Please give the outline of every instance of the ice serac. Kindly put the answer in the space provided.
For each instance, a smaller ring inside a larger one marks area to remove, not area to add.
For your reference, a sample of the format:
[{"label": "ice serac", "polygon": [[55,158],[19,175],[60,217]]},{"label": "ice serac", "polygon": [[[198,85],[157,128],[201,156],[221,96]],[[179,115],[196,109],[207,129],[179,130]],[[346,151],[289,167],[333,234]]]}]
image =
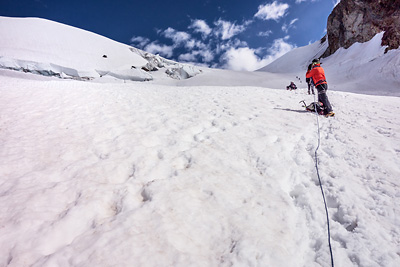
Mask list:
[{"label": "ice serac", "polygon": [[131,47],[131,51],[140,55],[148,61],[146,65],[142,67],[142,69],[149,72],[156,71],[161,70],[159,69],[164,69],[166,74],[171,78],[179,80],[187,79],[193,77],[203,72],[197,67],[192,65],[179,63],[171,60],[166,59],[158,55],[154,55],[139,49]]},{"label": "ice serac", "polygon": [[348,48],[353,44],[357,42],[362,43],[371,40],[377,33],[384,32],[381,45],[387,46],[386,51],[399,48],[400,42],[400,0],[342,0],[334,9],[328,18],[327,27],[327,31],[329,46],[323,57],[329,56],[336,52],[340,47]]}]

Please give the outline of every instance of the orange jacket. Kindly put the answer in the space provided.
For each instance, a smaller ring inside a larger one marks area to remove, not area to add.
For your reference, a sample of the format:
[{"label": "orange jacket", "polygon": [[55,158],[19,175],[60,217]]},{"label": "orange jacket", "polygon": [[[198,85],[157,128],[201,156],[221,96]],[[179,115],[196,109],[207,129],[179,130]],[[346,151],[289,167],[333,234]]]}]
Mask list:
[{"label": "orange jacket", "polygon": [[306,76],[306,78],[312,78],[315,85],[316,86],[326,83],[327,83],[326,80],[324,70],[320,65],[321,64],[317,64],[309,71],[307,71]]}]

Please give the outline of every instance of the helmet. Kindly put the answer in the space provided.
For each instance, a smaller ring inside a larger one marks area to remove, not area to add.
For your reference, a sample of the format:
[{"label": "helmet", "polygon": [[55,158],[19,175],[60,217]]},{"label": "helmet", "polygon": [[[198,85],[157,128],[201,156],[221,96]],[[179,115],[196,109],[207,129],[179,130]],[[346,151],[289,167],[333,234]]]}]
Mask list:
[{"label": "helmet", "polygon": [[312,62],[313,65],[317,64],[321,64],[320,63],[319,59],[313,59]]}]

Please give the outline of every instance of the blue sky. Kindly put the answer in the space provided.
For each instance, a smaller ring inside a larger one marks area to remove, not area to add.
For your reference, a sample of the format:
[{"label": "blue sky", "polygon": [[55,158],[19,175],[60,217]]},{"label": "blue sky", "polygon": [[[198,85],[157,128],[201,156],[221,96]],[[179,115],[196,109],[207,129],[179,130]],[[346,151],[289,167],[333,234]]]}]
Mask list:
[{"label": "blue sky", "polygon": [[137,1],[109,0],[64,1],[50,0],[0,0],[0,15],[14,17],[37,17],[44,18],[81,28],[162,56],[176,61],[193,63],[212,67],[251,71],[263,67],[276,58],[296,47],[303,46],[318,40],[325,35],[327,19],[338,0],[269,0],[265,1],[253,0],[206,0],[202,1],[178,0]]}]

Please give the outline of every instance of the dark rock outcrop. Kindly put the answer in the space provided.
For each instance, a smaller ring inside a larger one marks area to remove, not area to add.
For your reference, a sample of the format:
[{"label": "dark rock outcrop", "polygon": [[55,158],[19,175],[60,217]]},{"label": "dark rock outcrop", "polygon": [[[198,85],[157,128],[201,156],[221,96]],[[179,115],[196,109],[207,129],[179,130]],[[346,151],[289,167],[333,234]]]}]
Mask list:
[{"label": "dark rock outcrop", "polygon": [[356,42],[367,42],[379,32],[385,31],[382,41],[382,46],[388,46],[387,50],[400,48],[400,0],[342,0],[334,9],[328,18],[327,27],[327,31],[329,46],[323,55],[324,58],[334,53],[338,48],[342,47],[347,48]]}]

